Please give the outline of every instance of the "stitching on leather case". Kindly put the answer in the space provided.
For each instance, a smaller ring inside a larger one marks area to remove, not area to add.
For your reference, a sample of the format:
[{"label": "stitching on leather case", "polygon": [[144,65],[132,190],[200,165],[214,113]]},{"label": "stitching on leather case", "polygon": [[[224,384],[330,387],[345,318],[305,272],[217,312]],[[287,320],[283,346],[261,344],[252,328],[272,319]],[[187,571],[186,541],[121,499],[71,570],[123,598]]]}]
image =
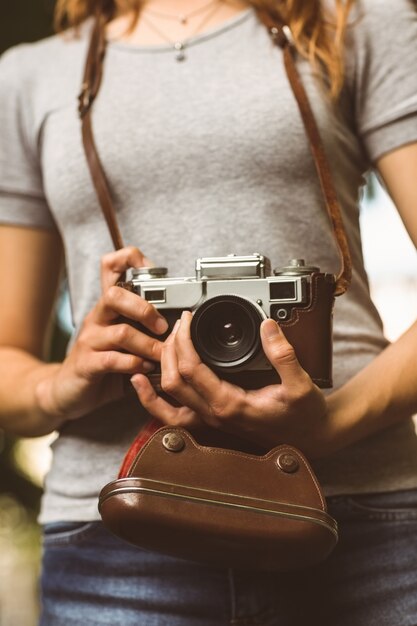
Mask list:
[{"label": "stitching on leather case", "polygon": [[175,427],[166,427],[161,429],[155,433],[139,452],[137,457],[132,465],[129,475],[130,476],[135,469],[140,458],[147,448],[157,436],[161,438],[162,431],[167,432],[171,431],[175,428],[180,431],[182,436],[192,445],[200,450],[205,454],[220,454],[242,458],[242,455],[249,457],[254,461],[259,462],[266,462],[272,457],[276,455],[279,451],[288,450],[295,454],[302,463],[310,476],[314,484],[322,506],[325,511],[327,507],[323,498],[321,492],[318,482],[302,454],[297,450],[291,446],[284,444],[276,447],[265,455],[260,457],[241,452],[231,450],[202,446],[195,441],[188,432],[181,428]]},{"label": "stitching on leather case", "polygon": [[291,446],[284,444],[275,448],[267,453],[267,454],[260,457],[246,453],[214,447],[204,446],[199,445],[189,434],[189,433],[181,428],[175,427],[167,427],[158,431],[144,446],[139,452],[137,457],[132,465],[131,472],[135,469],[138,461],[147,448],[156,436],[161,436],[163,430],[165,432],[171,431],[175,428],[180,430],[182,436],[189,441],[189,443],[206,454],[214,454],[218,453],[230,456],[235,456],[239,457],[246,456],[257,462],[266,461],[279,450],[286,449],[292,449]]},{"label": "stitching on leather case", "polygon": [[[304,309],[295,308],[294,319],[287,322],[281,322],[280,325],[284,328],[292,327],[293,326],[300,321],[301,316],[304,316],[309,313],[315,310],[317,305],[318,299],[318,289],[316,288],[311,304],[308,308]],[[312,280],[317,288],[318,279],[319,275],[318,274],[314,274]]]}]

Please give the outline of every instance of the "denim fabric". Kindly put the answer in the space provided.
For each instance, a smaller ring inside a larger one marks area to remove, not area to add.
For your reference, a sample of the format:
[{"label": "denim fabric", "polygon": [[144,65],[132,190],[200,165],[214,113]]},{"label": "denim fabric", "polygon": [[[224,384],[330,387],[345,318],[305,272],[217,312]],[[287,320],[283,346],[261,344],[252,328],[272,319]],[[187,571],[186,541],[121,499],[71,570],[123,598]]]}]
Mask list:
[{"label": "denim fabric", "polygon": [[332,556],[323,564],[305,571],[280,574],[235,571],[205,566],[137,549],[109,534],[99,522],[76,522],[48,524],[45,528],[42,582],[43,608],[40,626],[217,626],[230,624],[240,626],[417,626],[417,490],[390,493],[333,497],[328,500],[329,511],[340,523],[340,541]]}]

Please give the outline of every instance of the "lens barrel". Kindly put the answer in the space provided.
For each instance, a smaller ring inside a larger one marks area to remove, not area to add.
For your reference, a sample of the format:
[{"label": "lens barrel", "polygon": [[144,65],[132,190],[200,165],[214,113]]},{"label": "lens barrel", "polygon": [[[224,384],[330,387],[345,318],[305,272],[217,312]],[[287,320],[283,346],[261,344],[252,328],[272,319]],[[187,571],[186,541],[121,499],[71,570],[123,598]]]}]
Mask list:
[{"label": "lens barrel", "polygon": [[205,301],[194,313],[191,326],[191,337],[195,348],[203,361],[212,368],[229,370],[247,365],[262,349],[260,337],[260,324],[266,316],[258,305],[239,296],[231,295],[220,295]]}]

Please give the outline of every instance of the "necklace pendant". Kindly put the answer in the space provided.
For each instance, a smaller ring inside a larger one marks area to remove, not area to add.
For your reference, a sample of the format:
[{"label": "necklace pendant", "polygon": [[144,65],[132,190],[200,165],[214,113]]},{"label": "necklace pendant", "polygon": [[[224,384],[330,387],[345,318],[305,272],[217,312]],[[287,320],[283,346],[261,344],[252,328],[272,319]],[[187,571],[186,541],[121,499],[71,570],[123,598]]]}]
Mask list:
[{"label": "necklace pendant", "polygon": [[176,51],[175,57],[177,61],[182,61],[186,59],[185,52],[185,46],[183,42],[177,41],[179,42],[175,42],[174,47],[175,53]]}]

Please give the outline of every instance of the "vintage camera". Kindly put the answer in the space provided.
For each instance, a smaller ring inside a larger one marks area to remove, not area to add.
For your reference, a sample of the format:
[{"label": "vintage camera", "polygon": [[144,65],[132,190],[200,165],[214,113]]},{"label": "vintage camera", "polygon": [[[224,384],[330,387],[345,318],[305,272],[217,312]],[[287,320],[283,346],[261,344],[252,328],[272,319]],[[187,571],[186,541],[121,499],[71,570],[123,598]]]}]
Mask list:
[{"label": "vintage camera", "polygon": [[[166,267],[129,268],[123,286],[153,304],[169,322],[167,336],[184,309],[193,312],[191,328],[192,341],[201,359],[221,377],[249,389],[279,382],[279,377],[264,354],[260,338],[260,323],[267,318],[272,318],[280,324],[287,338],[294,347],[299,361],[318,386],[331,387],[332,337],[332,315],[335,278],[332,274],[321,273],[319,268],[307,265],[302,259],[292,259],[286,267],[276,268],[272,274],[269,258],[257,253],[252,255],[200,258],[196,260],[194,277],[168,277]],[[148,334],[148,329],[135,325]]]}]

